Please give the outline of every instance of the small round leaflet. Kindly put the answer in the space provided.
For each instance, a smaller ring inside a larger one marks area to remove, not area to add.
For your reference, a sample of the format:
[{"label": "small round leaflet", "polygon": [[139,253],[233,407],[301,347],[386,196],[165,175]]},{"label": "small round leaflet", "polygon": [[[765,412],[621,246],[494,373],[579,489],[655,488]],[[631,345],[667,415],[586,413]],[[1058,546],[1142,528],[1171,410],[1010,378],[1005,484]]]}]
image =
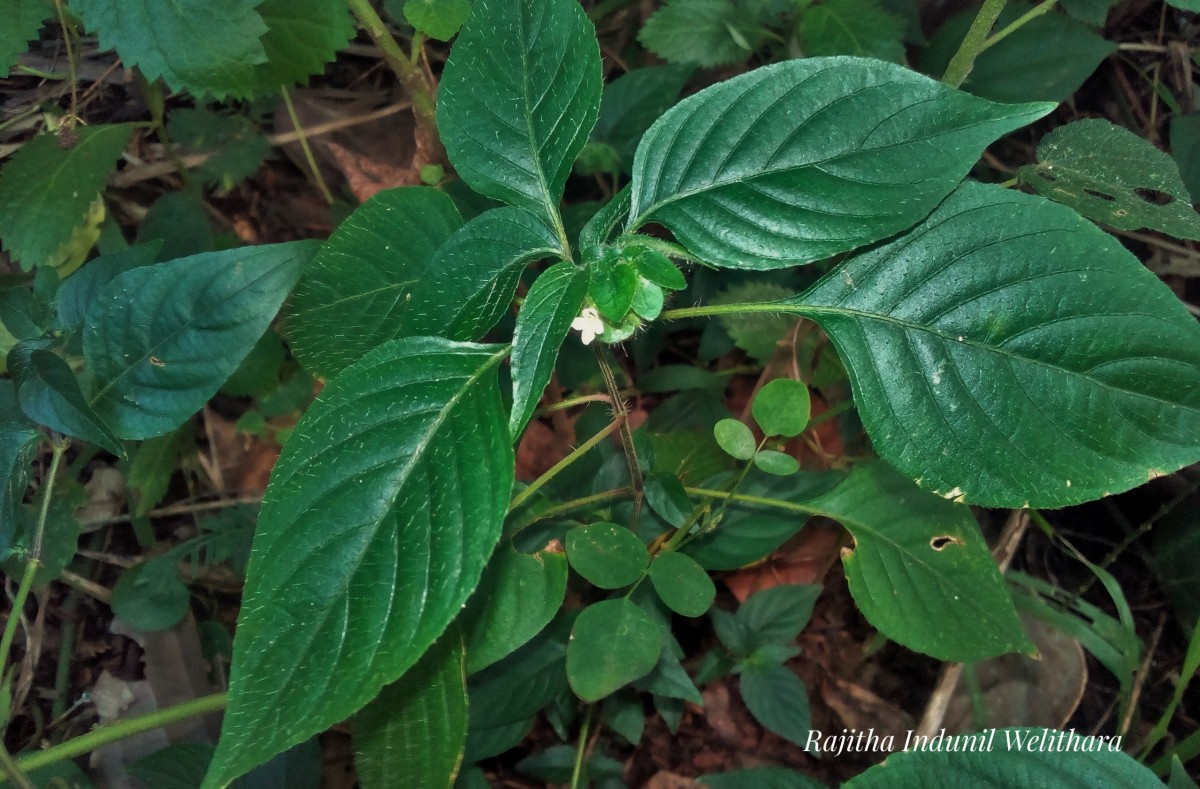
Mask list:
[{"label": "small round leaflet", "polygon": [[647,614],[625,597],[599,602],[585,608],[576,619],[567,651],[566,671],[570,687],[583,700],[593,702],[605,697],[623,686],[648,674],[657,664],[662,647],[659,627]]},{"label": "small round leaflet", "polygon": [[727,418],[719,421],[714,427],[714,437],[720,448],[733,457],[742,460],[749,460],[755,453],[757,447],[751,430],[743,423],[735,419]]},{"label": "small round leaflet", "polygon": [[764,450],[755,455],[754,462],[759,469],[766,473],[778,476],[789,476],[799,471],[799,463],[793,456],[773,450]]},{"label": "small round leaflet", "polygon": [[811,405],[808,389],[803,383],[792,379],[780,378],[771,381],[761,388],[753,400],[752,413],[755,420],[766,435],[776,435],[790,438],[798,435],[804,431],[809,422]]},{"label": "small round leaflet", "polygon": [[650,566],[649,575],[652,583],[661,600],[673,611],[687,617],[699,617],[708,611],[714,600],[716,592],[714,584],[706,571],[689,556],[674,551],[659,554]]},{"label": "small round leaflet", "polygon": [[614,523],[600,522],[571,529],[566,535],[566,547],[567,557],[572,567],[582,576],[597,587],[608,589],[615,589],[629,585],[641,578],[649,560],[645,545],[629,530]]}]

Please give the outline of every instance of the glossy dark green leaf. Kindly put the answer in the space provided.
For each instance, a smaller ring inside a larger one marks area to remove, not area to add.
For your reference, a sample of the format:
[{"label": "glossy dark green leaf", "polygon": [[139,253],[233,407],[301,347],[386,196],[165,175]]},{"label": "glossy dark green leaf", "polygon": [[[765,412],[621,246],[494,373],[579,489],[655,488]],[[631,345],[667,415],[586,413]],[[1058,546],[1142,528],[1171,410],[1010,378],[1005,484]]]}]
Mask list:
[{"label": "glossy dark green leaf", "polygon": [[50,351],[41,348],[44,342],[19,344],[8,354],[8,366],[15,382],[21,410],[31,420],[64,434],[96,444],[116,455],[124,456],[125,451],[120,441],[101,415],[94,410],[84,397],[74,373],[65,360]]},{"label": "glossy dark green leaf", "polygon": [[674,104],[692,72],[688,66],[671,65],[641,68],[631,71],[605,84],[597,122],[591,134],[591,140],[611,145],[625,170],[631,167],[638,142],[654,121]]},{"label": "glossy dark green leaf", "polygon": [[658,317],[662,311],[664,304],[664,294],[662,288],[646,279],[639,277],[630,307],[634,314],[646,321],[652,321]]},{"label": "glossy dark green leaf", "polygon": [[612,322],[619,323],[626,315],[632,305],[639,280],[638,272],[633,266],[614,255],[607,255],[591,263],[589,270],[588,294],[594,303],[599,313]]},{"label": "glossy dark green leaf", "polygon": [[740,674],[738,684],[741,697],[747,708],[758,722],[767,729],[797,745],[804,747],[811,725],[811,720],[808,694],[800,678],[784,665],[768,662],[748,664]]},{"label": "glossy dark green leaf", "polygon": [[598,587],[606,589],[617,589],[631,584],[639,579],[649,563],[649,557],[645,546],[632,531],[615,523],[599,522],[573,528],[567,532],[565,541],[568,560],[573,568],[583,577]]},{"label": "glossy dark green leaf", "polygon": [[1021,168],[1018,177],[1043,196],[1068,206],[1103,225],[1124,230],[1148,228],[1186,239],[1200,238],[1200,215],[1192,208],[1192,200],[1174,161],[1148,141],[1121,127],[1100,119],[1086,119],[1058,127],[1042,138],[1037,150],[1038,163]]},{"label": "glossy dark green leaf", "polygon": [[37,453],[41,437],[40,430],[22,414],[17,395],[16,386],[11,380],[0,380],[0,480],[4,480],[0,486],[0,558],[6,557],[15,535],[18,507],[22,503],[29,478],[30,465]]},{"label": "glossy dark green leaf", "polygon": [[134,439],[152,438],[175,428],[211,398],[262,336],[317,247],[313,242],[303,241],[209,253],[127,271],[105,284],[85,318],[83,350],[95,382],[89,401],[119,437]]},{"label": "glossy dark green leaf", "polygon": [[[0,324],[15,340],[32,340],[41,338],[44,334],[49,320],[47,303],[41,299],[29,287],[15,286],[0,290]],[[50,271],[53,275],[53,269],[41,267],[37,271]]]},{"label": "glossy dark green leaf", "polygon": [[276,464],[255,532],[230,681],[230,702],[215,760],[205,787],[218,787],[280,751],[349,716],[412,666],[459,612],[477,583],[498,539],[511,492],[514,461],[495,376],[507,349],[428,338],[409,338],[385,343],[326,385],[321,396],[300,421]]},{"label": "glossy dark green leaf", "polygon": [[577,0],[476,0],[441,76],[438,94],[438,121],[440,134],[451,161],[461,178],[480,193],[533,211],[555,228],[561,228],[558,209],[566,179],[596,120],[602,89],[601,62],[594,29]]},{"label": "glossy dark green leaf", "polygon": [[789,476],[796,473],[799,469],[799,462],[792,456],[782,452],[771,450],[762,450],[755,454],[753,460],[756,467],[765,473],[777,476]]},{"label": "glossy dark green leaf", "polygon": [[133,128],[129,123],[78,127],[74,144],[64,147],[62,140],[51,134],[43,134],[25,143],[0,170],[0,235],[4,248],[27,271],[51,261],[56,252],[69,240],[74,230],[84,223],[90,207],[99,196],[129,139]]},{"label": "glossy dark green leaf", "polygon": [[752,404],[752,415],[764,434],[770,436],[781,436],[789,438],[799,435],[806,429],[810,417],[811,405],[808,389],[802,382],[788,378],[777,378],[765,384],[754,397]]},{"label": "glossy dark green leaf", "polygon": [[674,473],[654,472],[645,477],[643,487],[647,504],[659,517],[676,528],[682,528],[689,518],[693,508],[682,483]]},{"label": "glossy dark green leaf", "polygon": [[592,604],[583,610],[576,619],[567,653],[567,676],[572,690],[584,701],[595,702],[651,671],[657,663],[662,647],[660,629],[649,616],[628,599],[623,597]]},{"label": "glossy dark green leaf", "polygon": [[785,584],[762,590],[750,596],[739,608],[736,617],[754,637],[756,644],[776,643],[785,644],[792,643],[809,622],[816,600],[824,589],[819,585],[789,585]]},{"label": "glossy dark green leaf", "polygon": [[650,565],[649,576],[661,600],[673,611],[687,617],[699,617],[708,611],[715,599],[716,589],[707,572],[690,557],[678,552],[672,551],[659,554]]},{"label": "glossy dark green leaf", "polygon": [[111,606],[114,614],[135,630],[143,632],[155,632],[169,629],[179,623],[187,613],[189,602],[189,591],[180,578],[174,559],[151,559],[124,570],[113,588]]},{"label": "glossy dark green leaf", "polygon": [[898,786],[917,786],[930,789],[957,789],[964,786],[1020,786],[1029,789],[1090,789],[1101,786],[1117,789],[1160,789],[1164,785],[1153,773],[1120,749],[1120,743],[1110,750],[1108,740],[1091,739],[1075,733],[1044,729],[997,729],[971,735],[947,738],[928,750],[914,750],[890,754],[885,764],[878,765],[844,783],[842,789],[892,789]]},{"label": "glossy dark green leaf", "polygon": [[468,724],[468,700],[465,682],[465,656],[461,636],[452,628],[421,659],[398,680],[384,687],[380,694],[357,713],[352,720],[352,735],[355,752],[354,765],[361,789],[390,789],[394,787],[428,787],[432,789],[451,789],[461,764]]},{"label": "glossy dark green leaf", "polygon": [[681,271],[664,255],[654,250],[636,247],[636,239],[627,250],[631,261],[637,268],[642,277],[668,290],[681,290],[687,287],[687,282]]},{"label": "glossy dark green leaf", "polygon": [[757,443],[750,428],[740,421],[732,418],[721,419],[714,427],[713,434],[720,448],[733,457],[740,460],[748,460],[754,456],[757,447]]},{"label": "glossy dark green leaf", "polygon": [[512,359],[513,401],[509,422],[509,428],[514,441],[520,437],[553,374],[556,359],[573,321],[580,314],[588,288],[588,272],[573,264],[562,262],[542,273],[530,288],[518,315],[514,334]]},{"label": "glossy dark green leaf", "polygon": [[1069,209],[1034,196],[977,184],[966,184],[911,233],[843,264],[793,303],[810,305],[796,311],[818,321],[828,332],[851,373],[859,413],[878,453],[923,487],[951,499],[1001,507],[1061,507],[1120,492],[1200,459],[1200,328],[1170,290],[1113,239]]},{"label": "glossy dark green leaf", "polygon": [[748,269],[780,268],[814,261],[885,238],[918,222],[958,184],[988,143],[1050,112],[1052,104],[1002,106],[962,93],[900,66],[858,58],[807,58],[764,67],[713,86],[683,100],[655,123],[642,139],[635,159],[631,216],[627,231],[654,222],[667,226],[690,252],[711,265]]},{"label": "glossy dark green leaf", "polygon": [[856,467],[848,479],[832,491],[810,503],[818,512],[841,522],[854,538],[855,548],[841,557],[851,593],[865,617],[887,637],[912,649],[948,661],[973,662],[1012,652],[1033,650],[1020,624],[1004,581],[969,508],[921,490],[880,461]]},{"label": "glossy dark green leaf", "polygon": [[1191,114],[1174,116],[1171,120],[1170,131],[1171,155],[1177,165],[1180,176],[1189,194],[1200,195],[1200,112]]},{"label": "glossy dark green leaf", "polygon": [[466,637],[467,673],[474,674],[507,656],[542,630],[555,616],[563,602],[568,574],[566,558],[561,552],[543,551],[533,555],[519,553],[510,546],[501,546],[489,562],[478,587],[469,602],[463,616]]},{"label": "glossy dark green leaf", "polygon": [[129,270],[153,263],[161,246],[161,242],[156,241],[100,257],[86,263],[83,267],[62,283],[56,295],[57,324],[69,334],[74,334],[82,330],[87,311],[105,285],[115,277]]},{"label": "glossy dark green leaf", "polygon": [[449,198],[436,190],[424,187],[408,187],[384,191],[372,197],[341,223],[312,260],[288,302],[285,312],[285,333],[295,356],[309,371],[330,378],[385,341],[411,334],[441,334],[437,331],[406,332],[409,309],[431,301],[432,312],[453,304],[424,289],[433,271],[432,257],[463,223]]}]

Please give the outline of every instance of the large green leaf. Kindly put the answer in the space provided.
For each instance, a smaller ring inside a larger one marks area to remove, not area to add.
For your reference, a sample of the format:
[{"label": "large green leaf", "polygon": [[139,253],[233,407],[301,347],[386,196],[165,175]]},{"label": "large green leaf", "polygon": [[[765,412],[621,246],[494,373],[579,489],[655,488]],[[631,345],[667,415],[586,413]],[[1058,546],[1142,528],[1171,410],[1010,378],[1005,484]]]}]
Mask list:
[{"label": "large green leaf", "polygon": [[352,724],[356,772],[361,789],[390,789],[394,787],[421,787],[450,789],[459,770],[466,738],[468,717],[464,651],[461,636],[452,628],[401,678],[385,687],[378,696],[355,715]]},{"label": "large green leaf", "polygon": [[150,243],[136,246],[91,260],[83,267],[62,283],[55,297],[55,305],[58,326],[69,335],[74,335],[82,330],[87,311],[105,285],[115,277],[131,269],[152,264],[162,244],[155,241]]},{"label": "large green leaf", "polygon": [[354,23],[346,4],[327,0],[261,0],[256,9],[268,28],[261,41],[268,60],[254,68],[254,85],[246,93],[274,95],[280,87],[300,82],[306,84],[309,77],[321,73],[327,63],[334,60],[338,51],[345,47],[355,33]]},{"label": "large green leaf", "polygon": [[588,272],[570,263],[564,262],[550,268],[538,278],[530,289],[518,316],[514,335],[512,361],[513,403],[508,427],[514,439],[519,438],[551,378],[560,348],[574,320],[580,313],[588,287]]},{"label": "large green leaf", "polygon": [[693,69],[684,66],[672,65],[637,69],[605,84],[597,122],[591,134],[591,141],[609,145],[616,151],[625,170],[631,167],[638,142],[655,120],[675,103]]},{"label": "large green leaf", "polygon": [[1003,134],[1043,116],[1054,107],[1048,104],[999,105],[962,93],[902,67],[873,60],[839,57],[792,60],[762,68],[713,86],[680,102],[651,127],[640,143],[635,160],[629,231],[651,222],[666,225],[691,252],[709,264],[735,268],[771,269],[814,261],[885,238],[918,222],[958,184],[986,146]]},{"label": "large green leaf", "polygon": [[1200,215],[1192,208],[1192,199],[1172,158],[1148,141],[1121,127],[1101,119],[1086,119],[1056,128],[1042,139],[1037,148],[1038,164],[1021,167],[1018,177],[1041,195],[1071,207],[1087,217],[1114,228],[1128,230],[1149,228],[1182,238],[1200,239]]},{"label": "large green leaf", "polygon": [[951,499],[1002,507],[1059,507],[1122,491],[1200,459],[1200,328],[1174,295],[1117,242],[1071,210],[1037,197],[979,184],[966,184],[910,234],[841,265],[791,304],[826,328],[850,372],[862,419],[878,453],[923,487]]},{"label": "large green leaf", "polygon": [[74,373],[66,361],[59,356],[41,347],[45,343],[40,340],[19,344],[8,354],[8,366],[17,387],[17,394],[21,409],[28,418],[66,435],[83,439],[122,457],[125,453],[120,441],[103,419],[86,401]]},{"label": "large green leaf", "polygon": [[89,401],[118,436],[143,440],[172,430],[203,405],[229,377],[265,331],[316,249],[315,242],[305,241],[213,252],[130,270],[107,282],[84,318],[83,350],[96,384]]},{"label": "large green leaf", "polygon": [[84,222],[90,207],[99,195],[131,135],[132,125],[123,124],[80,127],[75,132],[77,138],[74,144],[64,148],[61,140],[47,133],[24,144],[0,172],[0,237],[6,250],[27,270],[47,262],[70,238],[74,230]]},{"label": "large green leaf", "polygon": [[29,468],[40,444],[41,434],[37,427],[25,418],[19,406],[15,385],[12,381],[0,380],[0,478],[3,482],[0,486],[0,560],[6,556],[10,548],[16,529],[18,507],[22,502],[29,477]]},{"label": "large green leaf", "polygon": [[905,22],[902,18],[887,11],[874,0],[824,0],[805,9],[800,30],[805,52],[811,56],[838,55],[849,55],[878,58],[898,63],[905,63],[905,50],[904,46]]},{"label": "large green leaf", "polygon": [[0,78],[8,76],[10,68],[27,48],[28,42],[36,38],[45,20],[53,14],[53,8],[48,0],[9,0],[5,5],[5,24],[0,27]]},{"label": "large green leaf", "polygon": [[1148,769],[1120,750],[1120,738],[1110,748],[1111,738],[1090,738],[1071,732],[1042,729],[990,729],[975,734],[931,740],[928,749],[893,753],[882,763],[843,784],[843,789],[892,789],[903,786],[919,786],[925,789],[958,789],[963,786],[982,787],[1021,787],[1025,789],[1090,789],[1101,786],[1113,789],[1162,789],[1163,783]]},{"label": "large green leaf", "polygon": [[253,88],[255,66],[266,61],[267,53],[260,39],[267,31],[267,26],[255,9],[264,0],[141,0],[132,3],[125,0],[72,0],[71,8],[81,16],[88,31],[96,33],[103,48],[116,50],[125,66],[136,66],[151,80],[161,77],[172,90],[185,89],[196,95],[211,94],[220,99],[229,94],[242,97]]},{"label": "large green leaf", "polygon": [[204,787],[219,787],[278,752],[351,715],[412,666],[457,615],[476,585],[499,537],[512,488],[513,456],[495,375],[508,349],[422,337],[388,341],[331,381],[294,430],[274,470],[257,525],[235,645],[229,705],[218,750]]},{"label": "large green leaf", "polygon": [[592,604],[583,610],[576,619],[567,650],[567,677],[572,690],[585,701],[595,702],[625,685],[646,675],[655,668],[662,650],[661,630],[648,615],[625,596]]},{"label": "large green leaf", "polygon": [[754,47],[762,40],[762,30],[754,16],[730,0],[668,0],[646,23],[639,34],[639,40],[645,47],[666,60],[676,63],[691,63],[707,67],[743,61],[751,55]]},{"label": "large green leaf", "polygon": [[[431,297],[414,295],[430,277],[432,256],[463,223],[451,200],[436,190],[424,187],[409,187],[384,191],[371,198],[344,220],[320,249],[289,299],[285,314],[286,335],[296,358],[311,372],[330,378],[382,343],[412,333],[404,331],[404,317],[415,299],[419,303]],[[438,330],[418,333],[439,334]]]},{"label": "large green leaf", "polygon": [[920,489],[881,462],[857,466],[846,481],[829,493],[809,503],[814,509],[842,523],[856,541],[854,549],[842,558],[851,593],[865,617],[887,637],[914,650],[948,661],[974,662],[1010,652],[1033,650],[1018,621],[1013,603],[970,510]]},{"label": "large green leaf", "polygon": [[439,130],[451,161],[462,179],[480,193],[533,211],[559,229],[558,209],[566,179],[595,122],[602,90],[601,62],[594,30],[577,0],[476,0],[449,58],[439,86],[438,105]]}]

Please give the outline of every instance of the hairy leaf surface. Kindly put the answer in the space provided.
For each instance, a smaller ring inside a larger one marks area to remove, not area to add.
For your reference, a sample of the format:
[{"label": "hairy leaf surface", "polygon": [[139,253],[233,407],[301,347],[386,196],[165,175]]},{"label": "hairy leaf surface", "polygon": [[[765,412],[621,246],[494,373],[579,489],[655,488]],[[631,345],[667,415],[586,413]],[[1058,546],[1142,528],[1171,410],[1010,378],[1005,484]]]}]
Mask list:
[{"label": "hairy leaf surface", "polygon": [[86,314],[82,348],[95,382],[89,402],[119,437],[134,439],[154,438],[175,428],[213,396],[263,334],[316,249],[316,242],[302,241],[208,253],[129,270],[106,283]]},{"label": "hairy leaf surface", "polygon": [[952,499],[999,507],[1060,507],[1123,491],[1200,459],[1200,327],[1172,293],[1116,241],[1071,210],[1037,197],[979,184],[966,184],[922,224],[901,238],[841,265],[803,295],[790,300],[798,313],[816,319],[830,335],[849,371],[863,422],[879,454],[925,488]]},{"label": "hairy leaf surface", "polygon": [[449,58],[439,85],[438,126],[448,154],[460,177],[479,193],[535,212],[555,228],[562,226],[557,213],[566,179],[595,122],[602,90],[601,62],[595,32],[577,0],[476,0]]},{"label": "hairy leaf surface", "polygon": [[839,57],[792,60],[759,69],[711,87],[683,100],[652,126],[639,143],[633,170],[633,196],[628,231],[652,222],[667,226],[693,254],[710,264],[742,269],[772,269],[810,262],[877,241],[917,223],[954,188],[991,141],[1050,112],[1052,104],[999,105],[962,93],[900,66],[865,59]]},{"label": "hairy leaf surface", "polygon": [[351,715],[412,666],[457,615],[473,590],[498,539],[511,492],[514,461],[495,373],[508,349],[419,336],[387,342],[331,381],[297,426],[274,470],[256,529],[230,679],[230,703],[217,753],[204,787],[218,787],[278,752]]}]

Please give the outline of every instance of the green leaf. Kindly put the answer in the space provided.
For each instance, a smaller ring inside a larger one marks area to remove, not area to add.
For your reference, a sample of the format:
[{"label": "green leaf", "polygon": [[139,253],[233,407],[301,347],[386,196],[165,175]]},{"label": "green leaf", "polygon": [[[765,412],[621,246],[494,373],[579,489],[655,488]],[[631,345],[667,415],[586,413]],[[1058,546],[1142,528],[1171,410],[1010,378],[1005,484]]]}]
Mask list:
[{"label": "green leaf", "polygon": [[1152,535],[1151,555],[1153,568],[1180,624],[1187,630],[1194,627],[1200,618],[1200,584],[1195,583],[1200,576],[1200,494],[1193,494],[1179,503],[1155,524]]},{"label": "green leaf", "polygon": [[438,104],[439,131],[451,161],[461,178],[479,193],[533,211],[555,228],[561,228],[558,209],[566,179],[596,120],[602,89],[601,62],[594,30],[577,0],[476,0],[448,60],[439,85]]},{"label": "green leaf", "polygon": [[738,420],[730,418],[719,420],[712,431],[720,448],[733,457],[740,460],[750,460],[754,455],[757,448],[757,443],[749,427]]},{"label": "green leaf", "polygon": [[406,19],[414,28],[432,38],[442,41],[448,41],[456,34],[467,18],[471,8],[471,0],[406,0],[403,13]]},{"label": "green leaf", "polygon": [[75,335],[83,329],[86,312],[96,299],[98,294],[109,281],[128,270],[153,263],[161,245],[157,241],[99,257],[90,261],[62,284],[56,295],[55,306],[58,324],[68,335]]},{"label": "green leaf", "polygon": [[1091,738],[1050,729],[998,729],[936,741],[930,750],[911,750],[890,754],[885,762],[842,784],[843,789],[891,789],[898,786],[919,786],[925,789],[953,789],[964,786],[1019,786],[1029,789],[1090,789],[1100,786],[1128,789],[1162,789],[1163,784],[1148,769],[1120,750],[1119,738],[1111,751],[1109,739]]},{"label": "green leaf", "polygon": [[592,604],[583,610],[576,619],[567,651],[567,676],[571,689],[584,701],[595,702],[648,673],[657,665],[662,646],[659,628],[650,617],[627,598],[622,597]]},{"label": "green leaf", "polygon": [[[405,321],[414,301],[421,307],[427,302],[444,321],[444,314],[438,293],[422,289],[435,269],[431,264],[434,255],[463,223],[449,197],[428,187],[409,187],[383,191],[368,200],[337,227],[306,269],[285,310],[285,332],[295,356],[305,368],[324,377],[332,377],[387,340],[407,336]],[[353,316],[353,331],[347,331],[348,317]]]},{"label": "green leaf", "polygon": [[533,555],[516,552],[511,546],[502,546],[489,562],[478,587],[468,603],[463,615],[466,635],[467,674],[475,674],[505,657],[530,640],[550,622],[561,606],[564,598],[568,573],[565,555],[546,550]]},{"label": "green leaf", "polygon": [[799,462],[792,456],[779,451],[763,450],[755,454],[753,459],[756,467],[766,473],[778,476],[789,476],[796,473],[799,469]]},{"label": "green leaf", "polygon": [[876,58],[901,64],[905,62],[904,34],[905,24],[903,19],[886,11],[875,0],[824,0],[818,4],[810,6],[804,10],[799,34],[807,56],[849,55]]},{"label": "green leaf", "polygon": [[1012,601],[970,509],[921,490],[882,462],[857,466],[846,481],[829,493],[811,502],[813,509],[842,523],[854,539],[855,548],[841,557],[851,593],[866,618],[888,638],[914,650],[948,661],[974,662],[1010,652],[1033,650],[1018,621]]},{"label": "green leaf", "polygon": [[5,5],[5,24],[0,29],[0,79],[9,76],[10,69],[27,49],[29,42],[36,39],[44,21],[53,14],[53,9],[48,0],[9,0]]},{"label": "green leaf", "polygon": [[181,107],[171,111],[167,125],[170,139],[195,153],[208,155],[195,171],[206,185],[231,185],[253,176],[272,147],[246,115],[229,112],[219,112],[206,109]]},{"label": "green leaf", "polygon": [[797,745],[804,747],[811,725],[808,694],[802,682],[796,674],[785,666],[777,663],[749,663],[739,676],[739,689],[743,702],[757,721],[767,729]]},{"label": "green leaf", "polygon": [[639,276],[630,308],[635,315],[646,321],[653,321],[661,314],[664,304],[664,293],[662,288],[646,279]]},{"label": "green leaf", "polygon": [[201,194],[195,190],[167,192],[152,203],[138,228],[136,243],[142,245],[156,243],[161,247],[157,260],[164,261],[214,251],[216,238]]},{"label": "green leaf", "polygon": [[190,593],[180,578],[174,557],[155,560],[148,560],[123,571],[113,589],[111,603],[113,613],[134,629],[143,632],[157,632],[169,629],[179,623],[188,611]]},{"label": "green leaf", "polygon": [[626,171],[631,167],[638,143],[647,129],[674,104],[692,72],[691,67],[671,65],[642,68],[631,71],[605,84],[597,121],[590,138],[592,142],[608,144],[615,151]]},{"label": "green leaf", "polygon": [[765,384],[754,397],[752,405],[752,415],[765,435],[790,438],[800,435],[807,427],[810,418],[811,404],[808,388],[801,382],[790,378],[777,378]]},{"label": "green leaf", "polygon": [[156,789],[197,789],[212,756],[213,746],[206,743],[182,742],[174,744],[153,752],[127,765],[127,772],[143,785],[152,786]]},{"label": "green leaf", "polygon": [[[975,61],[972,71],[962,86],[964,90],[994,101],[1064,101],[1074,94],[1105,58],[1117,50],[1116,44],[1106,40],[1084,25],[1062,14],[1050,12],[1029,20],[1018,29],[983,52]],[[950,17],[933,36],[921,62],[922,72],[942,75],[976,15],[972,10]],[[1019,1],[1007,3],[997,22],[996,29],[1002,29],[1033,8],[1033,3]]]},{"label": "green leaf", "polygon": [[145,439],[171,431],[202,406],[217,391],[261,337],[317,247],[314,242],[303,241],[208,253],[127,271],[105,284],[86,316],[82,347],[96,383],[89,402],[122,438]]},{"label": "green leaf", "polygon": [[136,66],[151,81],[161,77],[173,91],[185,89],[197,96],[211,94],[219,99],[229,95],[245,97],[253,86],[255,66],[266,61],[267,53],[261,40],[268,28],[255,9],[264,0],[148,0],[131,5],[121,0],[72,0],[71,7],[82,19],[88,31],[97,34],[102,48],[115,49],[126,67]]},{"label": "green leaf", "polygon": [[588,288],[588,272],[570,263],[563,262],[552,267],[539,276],[530,288],[518,315],[514,334],[512,359],[513,401],[508,428],[515,442],[519,438],[536,407],[553,373],[559,350],[571,327],[572,322],[580,313]]},{"label": "green leaf", "polygon": [[354,766],[362,789],[385,789],[402,786],[450,789],[459,770],[466,739],[468,715],[464,649],[460,635],[453,628],[398,680],[384,687],[378,696],[359,711],[352,720],[352,735],[355,751]]},{"label": "green leaf", "polygon": [[260,41],[267,57],[266,62],[255,66],[252,80],[246,90],[233,92],[242,97],[252,95],[275,95],[280,87],[300,83],[307,84],[309,77],[323,72],[326,64],[334,60],[337,54],[355,35],[355,26],[346,4],[327,0],[260,0],[256,10],[268,27]]},{"label": "green leaf", "polygon": [[[1095,28],[1102,28],[1105,24],[1110,9],[1115,4],[1115,0],[1063,0],[1061,6],[1071,17]],[[1200,4],[1197,5],[1192,11],[1200,11]]]},{"label": "green leaf", "polygon": [[674,63],[688,63],[708,67],[744,61],[763,38],[755,20],[729,0],[669,0],[645,23],[638,37],[642,45],[664,59]]},{"label": "green leaf", "polygon": [[1017,176],[1041,195],[1073,208],[1084,216],[1116,229],[1131,230],[1149,228],[1182,238],[1200,239],[1200,215],[1191,207],[1192,200],[1174,161],[1148,141],[1125,129],[1103,120],[1087,119],[1059,127],[1042,138],[1037,150],[1038,164],[1021,167]]},{"label": "green leaf", "polygon": [[632,304],[639,281],[639,274],[633,266],[627,263],[610,250],[609,253],[590,263],[588,268],[589,272],[588,295],[595,304],[599,313],[614,323],[619,323],[627,314]]},{"label": "green leaf", "polygon": [[773,269],[819,260],[887,237],[921,220],[959,183],[989,142],[1050,112],[1052,104],[1003,106],[972,97],[897,65],[857,58],[807,58],[764,67],[713,86],[683,100],[655,123],[642,139],[635,158],[631,217],[627,231],[654,222],[667,226],[690,252],[709,264],[742,269]]},{"label": "green leaf", "polygon": [[630,247],[625,248],[630,260],[635,266],[642,277],[664,289],[671,290],[682,290],[687,287],[687,282],[682,272],[664,255],[654,250],[636,247],[639,237],[635,236],[630,242]]},{"label": "green leaf", "polygon": [[1200,459],[1200,329],[1173,294],[1116,241],[1069,209],[1037,197],[979,184],[966,184],[910,234],[841,265],[796,301],[809,304],[797,312],[818,321],[828,332],[851,373],[859,413],[878,453],[921,486],[951,499],[999,507],[1061,507],[1120,492]]},{"label": "green leaf", "polygon": [[24,144],[0,172],[0,237],[6,250],[27,271],[48,261],[71,238],[73,231],[84,223],[90,208],[99,195],[130,138],[132,124],[79,127],[75,132],[77,139],[73,145],[63,148],[64,141],[50,134],[41,135]]},{"label": "green leaf", "polygon": [[1171,118],[1170,133],[1171,154],[1178,168],[1180,176],[1189,195],[1194,194],[1200,195],[1200,113],[1185,115],[1177,115]]},{"label": "green leaf", "polygon": [[29,419],[64,434],[91,442],[118,456],[125,456],[124,448],[104,418],[94,410],[84,397],[74,373],[66,361],[52,352],[39,347],[45,343],[39,342],[33,343],[21,343],[8,354],[8,366],[16,385],[20,408]]},{"label": "green leaf", "polygon": [[641,577],[649,562],[649,557],[645,546],[631,530],[613,523],[599,522],[573,528],[566,533],[566,550],[571,566],[583,577],[598,587],[606,589],[617,589],[633,583]]},{"label": "green leaf", "polygon": [[178,456],[185,440],[184,430],[181,429],[143,442],[132,455],[126,477],[126,486],[132,497],[131,515],[143,517],[160,502],[166,494],[170,480],[178,465]]},{"label": "green leaf", "polygon": [[708,611],[715,599],[716,589],[707,572],[690,557],[685,554],[673,551],[658,555],[650,565],[649,576],[661,600],[673,611],[687,617],[699,617]]},{"label": "green leaf", "polygon": [[755,593],[738,609],[736,617],[754,637],[754,644],[791,644],[808,623],[816,601],[824,588],[819,585],[779,585]]},{"label": "green leaf", "polygon": [[511,492],[514,461],[495,376],[507,349],[428,338],[408,338],[385,343],[326,384],[321,396],[298,423],[274,469],[258,521],[236,637],[228,712],[206,787],[218,787],[284,749],[349,716],[411,667],[458,613],[477,584],[500,535]]},{"label": "green leaf", "polygon": [[25,418],[19,405],[15,382],[0,379],[0,480],[4,480],[0,487],[0,559],[7,555],[15,535],[18,508],[23,500],[29,477],[29,468],[38,451],[41,435],[36,426]]}]

